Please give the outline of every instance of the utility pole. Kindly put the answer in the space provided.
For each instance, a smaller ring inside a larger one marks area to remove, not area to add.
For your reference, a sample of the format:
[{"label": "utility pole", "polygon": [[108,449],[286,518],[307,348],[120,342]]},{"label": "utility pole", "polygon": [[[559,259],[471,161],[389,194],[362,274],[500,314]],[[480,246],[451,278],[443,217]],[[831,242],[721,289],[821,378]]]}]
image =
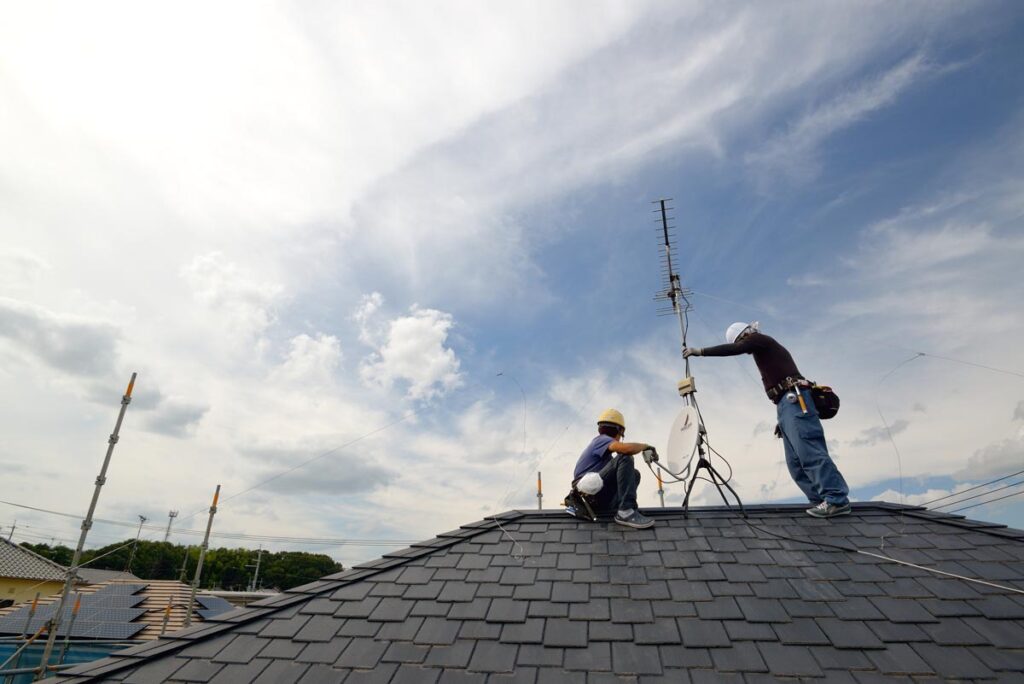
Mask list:
[{"label": "utility pole", "polygon": [[217,511],[217,504],[221,485],[217,484],[212,504],[209,510],[209,516],[204,538],[200,551],[196,569],[192,582],[189,601],[185,618],[185,626],[190,627],[196,592],[200,581],[201,573],[205,557],[208,547],[209,538],[214,517]]},{"label": "utility pole", "polygon": [[190,545],[186,547],[183,561],[182,566],[179,577],[179,582],[184,583],[187,568],[187,564],[190,553],[191,547]]},{"label": "utility pole", "polygon": [[[258,582],[262,553],[262,547],[260,546],[258,550],[258,554],[253,578],[251,580],[249,587],[249,591],[252,592],[256,591],[258,587]],[[251,564],[245,567],[253,567]]]},{"label": "utility pole", "polygon": [[169,520],[167,528],[165,533],[164,542],[168,542],[171,533],[171,529],[175,518],[178,516],[179,512],[175,510],[172,510],[168,512]]},{"label": "utility pole", "polygon": [[147,518],[142,515],[138,515],[139,520],[140,520],[136,538],[131,550],[130,555],[125,568],[125,572],[131,573],[131,567],[140,537],[143,524],[146,522]]},{"label": "utility pole", "polygon": [[48,634],[35,680],[39,680],[45,677],[62,616],[75,580],[87,536],[93,522],[93,517],[102,487],[106,481],[106,474],[114,448],[119,438],[119,433],[126,410],[131,401],[131,396],[137,375],[134,371],[121,402],[121,407],[113,431],[108,440],[108,446],[101,470],[95,481],[95,487],[87,514],[81,525],[81,534],[69,568],[67,572],[60,600],[48,624]]}]

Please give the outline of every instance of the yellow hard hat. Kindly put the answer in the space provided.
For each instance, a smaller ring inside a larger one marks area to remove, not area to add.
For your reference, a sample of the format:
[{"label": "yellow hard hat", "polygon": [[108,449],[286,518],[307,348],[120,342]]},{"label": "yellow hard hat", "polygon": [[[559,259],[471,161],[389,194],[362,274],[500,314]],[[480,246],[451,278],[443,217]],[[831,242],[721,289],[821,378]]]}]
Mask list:
[{"label": "yellow hard hat", "polygon": [[624,430],[626,427],[624,418],[621,412],[615,409],[607,409],[600,414],[597,421],[598,424],[605,423],[609,423],[617,425]]}]

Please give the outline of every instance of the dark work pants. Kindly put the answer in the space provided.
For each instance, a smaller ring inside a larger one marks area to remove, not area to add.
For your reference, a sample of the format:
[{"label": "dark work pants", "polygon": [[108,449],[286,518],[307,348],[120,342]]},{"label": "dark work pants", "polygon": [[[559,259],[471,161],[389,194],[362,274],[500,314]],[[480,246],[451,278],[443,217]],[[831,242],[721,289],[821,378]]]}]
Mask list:
[{"label": "dark work pants", "polygon": [[634,466],[634,456],[620,454],[614,460],[612,467],[603,476],[603,485],[595,498],[595,510],[606,512],[614,512],[621,510],[637,509],[637,489],[642,475]]}]

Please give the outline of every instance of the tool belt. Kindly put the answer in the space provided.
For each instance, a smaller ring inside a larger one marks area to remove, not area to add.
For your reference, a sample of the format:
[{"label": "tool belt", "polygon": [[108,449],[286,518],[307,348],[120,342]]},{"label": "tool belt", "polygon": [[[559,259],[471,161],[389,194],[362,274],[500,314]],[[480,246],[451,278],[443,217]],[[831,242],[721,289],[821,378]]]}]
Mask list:
[{"label": "tool belt", "polygon": [[787,392],[797,387],[802,388],[812,387],[812,383],[801,376],[789,376],[779,383],[767,389],[766,392],[768,397],[772,403],[777,404],[780,398]]}]

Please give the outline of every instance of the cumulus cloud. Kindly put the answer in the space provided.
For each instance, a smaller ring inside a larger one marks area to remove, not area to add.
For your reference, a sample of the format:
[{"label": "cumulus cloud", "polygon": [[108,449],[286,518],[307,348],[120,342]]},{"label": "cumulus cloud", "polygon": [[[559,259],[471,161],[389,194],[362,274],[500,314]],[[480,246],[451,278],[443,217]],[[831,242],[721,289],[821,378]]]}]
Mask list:
[{"label": "cumulus cloud", "polygon": [[888,427],[888,431],[884,425],[871,427],[862,430],[859,437],[850,441],[850,446],[857,447],[871,446],[895,436],[900,433],[906,430],[909,425],[909,421],[902,419],[893,421]]},{"label": "cumulus cloud", "polygon": [[314,336],[301,334],[289,340],[289,349],[284,361],[275,372],[275,376],[290,380],[322,381],[329,380],[337,370],[343,357],[339,340],[335,336],[319,333]]},{"label": "cumulus cloud", "polygon": [[1020,429],[1016,435],[987,445],[975,451],[968,460],[966,466],[953,474],[954,478],[963,481],[970,479],[979,479],[999,477],[1015,470],[1020,470],[1021,465],[1024,461],[1024,429]]},{"label": "cumulus cloud", "polygon": [[283,289],[279,284],[262,279],[231,261],[222,252],[211,252],[197,256],[181,270],[181,275],[191,288],[196,299],[217,313],[232,331],[248,336],[260,336],[275,319],[274,306]]},{"label": "cumulus cloud", "polygon": [[414,305],[409,314],[392,320],[387,326],[383,343],[361,366],[360,373],[364,382],[390,389],[397,381],[407,385],[407,396],[412,399],[428,399],[443,395],[461,384],[460,363],[453,349],[445,346],[454,321],[450,314],[438,310],[420,308]]},{"label": "cumulus cloud", "polygon": [[378,291],[362,296],[359,304],[352,317],[359,327],[359,340],[366,345],[373,346],[378,343],[383,333],[383,326],[377,322],[377,313],[383,305],[383,297]]},{"label": "cumulus cloud", "polygon": [[120,336],[119,330],[108,323],[55,312],[12,299],[0,298],[0,338],[20,352],[56,369],[74,376],[96,376],[109,373],[113,368]]}]

